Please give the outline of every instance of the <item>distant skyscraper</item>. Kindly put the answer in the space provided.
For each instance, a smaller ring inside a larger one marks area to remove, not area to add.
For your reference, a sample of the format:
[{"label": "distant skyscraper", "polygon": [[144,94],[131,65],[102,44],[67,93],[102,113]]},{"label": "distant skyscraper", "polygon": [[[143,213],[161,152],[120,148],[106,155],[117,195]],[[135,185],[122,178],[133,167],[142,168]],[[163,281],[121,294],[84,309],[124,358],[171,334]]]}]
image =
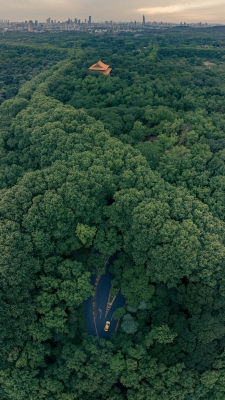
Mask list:
[{"label": "distant skyscraper", "polygon": [[144,26],[146,22],[144,14],[143,17],[142,23]]},{"label": "distant skyscraper", "polygon": [[33,32],[33,25],[34,25],[32,20],[30,20],[28,24],[28,32]]},{"label": "distant skyscraper", "polygon": [[88,24],[91,24],[91,16],[89,16]]}]

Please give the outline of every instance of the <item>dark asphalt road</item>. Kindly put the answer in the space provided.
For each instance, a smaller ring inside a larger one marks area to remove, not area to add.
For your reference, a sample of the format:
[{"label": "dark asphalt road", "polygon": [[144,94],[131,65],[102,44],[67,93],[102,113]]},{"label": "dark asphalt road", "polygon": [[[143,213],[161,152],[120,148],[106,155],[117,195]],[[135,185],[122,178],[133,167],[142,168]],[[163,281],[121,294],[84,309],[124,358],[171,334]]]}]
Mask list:
[{"label": "dark asphalt road", "polygon": [[[92,336],[97,336],[92,310],[92,296],[86,300],[84,304],[85,312],[85,318],[86,328],[89,334],[94,335]],[[92,275],[91,278],[91,283],[94,285],[96,279],[96,275]]]},{"label": "dark asphalt road", "polygon": [[[113,312],[118,308],[124,305],[125,301],[123,295],[119,292],[111,307],[106,317],[106,311],[107,303],[111,286],[111,280],[113,279],[113,275],[108,272],[108,267],[107,265],[105,274],[101,276],[96,292],[95,314],[96,318],[96,327],[95,325],[92,310],[92,296],[85,302],[85,311],[86,327],[89,334],[103,338],[108,339],[110,334],[116,331],[117,321],[113,317]],[[106,321],[111,321],[109,331],[105,333],[104,329]],[[92,283],[94,284],[96,277],[94,274],[92,277]]]}]

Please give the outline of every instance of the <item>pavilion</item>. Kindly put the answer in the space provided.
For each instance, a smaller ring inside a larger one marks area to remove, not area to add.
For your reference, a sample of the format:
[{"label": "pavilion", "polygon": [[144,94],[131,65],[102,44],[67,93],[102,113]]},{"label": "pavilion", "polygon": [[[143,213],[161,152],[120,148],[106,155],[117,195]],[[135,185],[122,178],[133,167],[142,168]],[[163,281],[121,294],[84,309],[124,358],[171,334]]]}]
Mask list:
[{"label": "pavilion", "polygon": [[90,68],[89,66],[89,70],[99,72],[106,76],[109,76],[112,69],[109,65],[104,64],[100,59],[96,64],[93,64]]}]

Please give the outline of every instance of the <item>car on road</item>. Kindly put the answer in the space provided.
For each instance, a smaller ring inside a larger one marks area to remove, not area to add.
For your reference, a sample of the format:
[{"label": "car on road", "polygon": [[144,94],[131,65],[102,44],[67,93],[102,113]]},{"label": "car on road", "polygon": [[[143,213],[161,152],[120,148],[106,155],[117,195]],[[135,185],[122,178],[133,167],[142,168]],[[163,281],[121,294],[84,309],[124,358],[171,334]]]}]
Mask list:
[{"label": "car on road", "polygon": [[105,328],[104,326],[104,331],[108,332],[110,324],[110,321],[106,321]]}]

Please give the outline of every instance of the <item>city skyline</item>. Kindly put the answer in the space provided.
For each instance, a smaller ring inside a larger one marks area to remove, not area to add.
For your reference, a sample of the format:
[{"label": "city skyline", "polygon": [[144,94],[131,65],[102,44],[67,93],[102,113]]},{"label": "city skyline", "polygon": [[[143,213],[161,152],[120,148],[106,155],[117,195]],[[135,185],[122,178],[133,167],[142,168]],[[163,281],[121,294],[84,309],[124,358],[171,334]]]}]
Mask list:
[{"label": "city skyline", "polygon": [[111,20],[121,22],[136,20],[141,22],[144,14],[147,20],[174,22],[185,21],[188,23],[201,21],[212,23],[225,24],[225,0],[198,0],[194,1],[174,0],[151,0],[151,3],[147,0],[124,0],[123,2],[116,0],[111,4],[106,4],[105,0],[40,0],[37,2],[34,0],[20,0],[20,3],[16,0],[0,0],[0,19],[7,19],[11,21],[37,20],[44,21],[49,17],[58,20],[63,20],[77,17],[83,20],[91,15],[93,21],[98,22],[107,20]]}]

